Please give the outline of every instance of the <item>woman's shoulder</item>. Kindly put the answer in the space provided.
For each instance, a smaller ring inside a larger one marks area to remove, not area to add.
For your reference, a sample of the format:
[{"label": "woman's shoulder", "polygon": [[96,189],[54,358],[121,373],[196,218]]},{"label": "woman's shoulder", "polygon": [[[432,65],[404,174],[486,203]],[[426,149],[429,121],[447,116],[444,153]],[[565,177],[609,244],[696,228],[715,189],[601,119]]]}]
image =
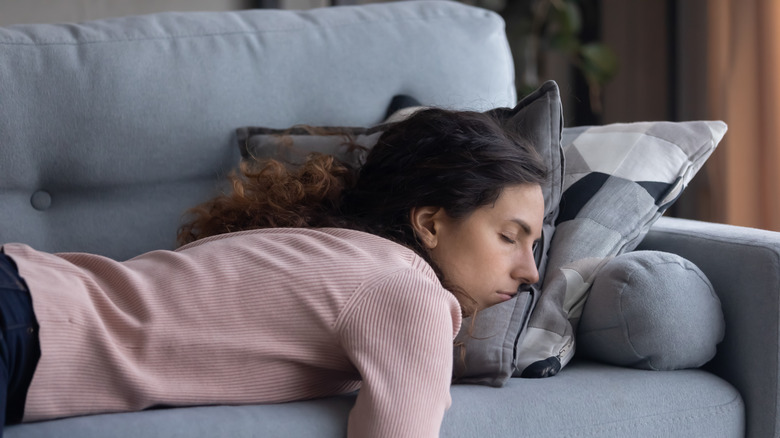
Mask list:
[{"label": "woman's shoulder", "polygon": [[421,257],[415,251],[408,247],[377,235],[351,229],[335,228],[323,228],[314,230],[329,235],[348,245],[353,245],[366,253],[374,262],[379,262],[384,271],[389,274],[404,270],[407,275],[423,277],[440,287],[440,282],[433,268]]},{"label": "woman's shoulder", "polygon": [[186,252],[206,249],[211,250],[221,247],[258,246],[281,244],[291,250],[326,257],[336,257],[345,262],[359,263],[361,262],[386,264],[393,266],[400,264],[433,274],[433,270],[413,250],[382,237],[362,231],[342,228],[263,228],[216,235],[201,239],[178,248],[177,251]]},{"label": "woman's shoulder", "polygon": [[364,283],[352,296],[343,309],[335,324],[336,330],[359,331],[364,329],[368,332],[384,318],[389,318],[397,323],[404,321],[400,326],[410,327],[422,324],[426,326],[437,325],[439,334],[454,337],[458,333],[462,321],[461,308],[455,296],[441,285],[437,278],[431,273],[411,266],[403,269],[388,268],[379,275]]}]

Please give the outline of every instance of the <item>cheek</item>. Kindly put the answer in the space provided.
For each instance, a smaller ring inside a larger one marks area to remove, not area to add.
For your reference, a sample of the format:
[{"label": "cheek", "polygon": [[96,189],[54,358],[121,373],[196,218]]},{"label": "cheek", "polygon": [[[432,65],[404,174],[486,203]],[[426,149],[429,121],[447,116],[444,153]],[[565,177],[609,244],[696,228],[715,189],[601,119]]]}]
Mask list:
[{"label": "cheek", "polygon": [[487,244],[484,238],[479,238],[476,233],[470,235],[451,245],[447,248],[441,248],[439,267],[447,280],[457,284],[462,287],[472,288],[478,285],[484,285],[504,263],[504,258],[501,254],[501,249]]},{"label": "cheek", "polygon": [[444,276],[445,280],[460,287],[466,287],[465,283],[474,273],[472,269],[474,263],[479,257],[467,243],[462,239],[451,239],[436,246],[431,252],[432,258]]}]

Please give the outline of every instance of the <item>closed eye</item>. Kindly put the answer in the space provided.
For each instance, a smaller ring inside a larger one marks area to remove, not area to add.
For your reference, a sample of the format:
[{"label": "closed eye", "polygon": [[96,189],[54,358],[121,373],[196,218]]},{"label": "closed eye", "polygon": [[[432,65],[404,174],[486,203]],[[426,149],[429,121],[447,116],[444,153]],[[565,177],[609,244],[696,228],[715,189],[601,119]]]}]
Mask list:
[{"label": "closed eye", "polygon": [[516,244],[516,240],[513,239],[503,234],[500,235],[502,239],[503,240],[507,243],[512,244]]}]

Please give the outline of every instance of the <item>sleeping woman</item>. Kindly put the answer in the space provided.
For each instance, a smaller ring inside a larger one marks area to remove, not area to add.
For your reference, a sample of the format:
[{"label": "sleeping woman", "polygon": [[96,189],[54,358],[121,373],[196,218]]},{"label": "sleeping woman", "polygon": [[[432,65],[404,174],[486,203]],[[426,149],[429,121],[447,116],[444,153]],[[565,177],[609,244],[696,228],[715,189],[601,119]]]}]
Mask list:
[{"label": "sleeping woman", "polygon": [[179,249],[152,251],[123,262],[85,253],[45,253],[19,243],[6,243],[0,255],[0,386],[0,410],[5,424],[101,413],[136,411],[159,406],[228,405],[288,402],[359,391],[348,421],[349,437],[437,437],[444,413],[450,404],[453,343],[463,317],[513,298],[520,286],[538,282],[533,248],[541,235],[544,204],[541,188],[548,172],[529,143],[504,131],[498,121],[483,113],[429,109],[418,112],[386,130],[358,170],[329,156],[313,154],[304,165],[294,169],[272,160],[244,165],[232,178],[232,190],[191,210],[179,233]]}]

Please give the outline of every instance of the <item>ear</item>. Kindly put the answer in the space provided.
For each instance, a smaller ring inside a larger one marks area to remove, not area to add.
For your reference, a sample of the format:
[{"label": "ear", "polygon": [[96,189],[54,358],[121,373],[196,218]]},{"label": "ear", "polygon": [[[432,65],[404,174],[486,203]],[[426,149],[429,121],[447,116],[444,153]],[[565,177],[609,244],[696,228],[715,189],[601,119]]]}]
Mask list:
[{"label": "ear", "polygon": [[444,210],[440,207],[425,206],[427,207],[413,207],[410,212],[410,222],[418,238],[425,248],[430,250],[436,247],[438,243],[438,238],[437,234],[439,217]]}]

